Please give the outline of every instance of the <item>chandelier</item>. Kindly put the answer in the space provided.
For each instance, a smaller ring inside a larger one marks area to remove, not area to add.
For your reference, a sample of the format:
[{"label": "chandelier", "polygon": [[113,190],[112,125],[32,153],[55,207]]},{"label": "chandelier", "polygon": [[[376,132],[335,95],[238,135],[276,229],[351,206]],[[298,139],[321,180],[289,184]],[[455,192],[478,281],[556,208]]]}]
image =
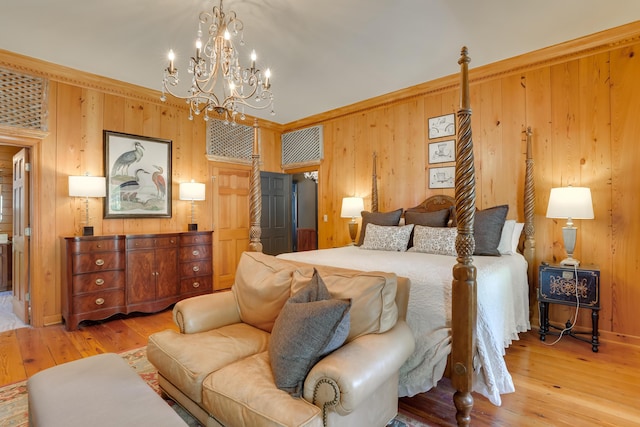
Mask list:
[{"label": "chandelier", "polygon": [[244,47],[243,32],[244,23],[237,18],[234,10],[225,14],[221,0],[220,5],[212,7],[212,11],[200,11],[195,53],[190,59],[187,71],[191,76],[191,86],[183,97],[172,91],[179,83],[178,69],[174,65],[175,55],[172,49],[168,53],[169,65],[164,71],[164,76],[161,100],[166,102],[166,93],[186,101],[190,107],[189,119],[193,121],[193,115],[203,114],[204,121],[208,121],[211,113],[215,113],[223,118],[225,123],[236,124],[236,116],[240,114],[240,120],[245,120],[245,107],[257,110],[261,110],[271,107],[271,114],[275,116],[270,80],[271,74],[269,68],[263,72],[256,67],[256,52],[252,51],[250,57],[250,68],[241,66],[238,52],[233,43],[233,38],[240,36],[239,45]]}]

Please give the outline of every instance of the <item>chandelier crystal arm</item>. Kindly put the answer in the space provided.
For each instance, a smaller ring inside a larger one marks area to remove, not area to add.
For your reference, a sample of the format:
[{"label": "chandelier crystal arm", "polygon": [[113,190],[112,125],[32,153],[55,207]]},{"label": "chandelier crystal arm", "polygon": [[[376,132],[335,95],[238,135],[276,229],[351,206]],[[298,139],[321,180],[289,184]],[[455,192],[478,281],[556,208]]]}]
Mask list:
[{"label": "chandelier crystal arm", "polygon": [[[195,55],[191,57],[187,70],[192,76],[190,87],[185,95],[180,95],[175,91],[180,82],[178,70],[175,66],[175,56],[172,49],[169,54],[169,65],[164,71],[164,75],[161,100],[166,101],[166,93],[180,99],[186,100],[190,108],[189,119],[204,112],[204,121],[209,120],[209,113],[214,112],[223,117],[225,121],[235,123],[238,112],[242,121],[245,119],[244,111],[245,107],[256,110],[261,110],[271,107],[271,114],[275,114],[273,107],[273,95],[271,91],[271,71],[267,68],[264,72],[256,67],[257,56],[254,49],[250,55],[250,67],[243,67],[240,63],[239,53],[234,45],[233,38],[240,36],[239,45],[244,46],[243,33],[244,25],[233,10],[224,14],[221,0],[219,6],[214,6],[211,11],[200,11],[195,50]],[[203,41],[203,35],[206,31],[207,38]]]}]

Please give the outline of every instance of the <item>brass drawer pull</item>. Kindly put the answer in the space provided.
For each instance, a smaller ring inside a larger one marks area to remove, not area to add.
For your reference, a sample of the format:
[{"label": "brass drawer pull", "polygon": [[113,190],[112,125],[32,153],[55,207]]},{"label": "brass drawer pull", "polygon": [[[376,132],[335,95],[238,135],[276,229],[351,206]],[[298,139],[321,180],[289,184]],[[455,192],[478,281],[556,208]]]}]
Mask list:
[{"label": "brass drawer pull", "polygon": [[200,283],[198,282],[193,282],[192,286],[195,288],[198,288],[200,285]]},{"label": "brass drawer pull", "polygon": [[192,253],[195,257],[196,256],[200,255],[200,254],[199,250],[193,250]]},{"label": "brass drawer pull", "polygon": [[96,265],[99,266],[103,266],[105,262],[103,259],[97,259],[95,262]]},{"label": "brass drawer pull", "polygon": [[95,302],[98,305],[103,305],[105,302],[104,298],[97,298]]},{"label": "brass drawer pull", "polygon": [[105,282],[104,279],[100,278],[99,278],[95,280],[95,284],[98,286],[102,286]]},{"label": "brass drawer pull", "polygon": [[194,265],[196,266],[192,266],[194,267],[192,268],[194,272],[198,272],[200,271],[200,267],[198,265]]}]

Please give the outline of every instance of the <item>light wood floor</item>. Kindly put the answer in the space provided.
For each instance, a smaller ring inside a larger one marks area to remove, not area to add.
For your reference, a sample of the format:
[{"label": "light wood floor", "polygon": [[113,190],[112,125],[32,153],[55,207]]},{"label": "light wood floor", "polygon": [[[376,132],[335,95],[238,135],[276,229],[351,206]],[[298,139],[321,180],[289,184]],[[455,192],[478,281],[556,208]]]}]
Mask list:
[{"label": "light wood floor", "polygon": [[[552,348],[540,342],[536,333],[532,331],[524,334],[507,350],[506,361],[515,383],[516,392],[503,396],[503,405],[497,408],[480,395],[475,395],[472,426],[640,426],[640,347],[623,344],[606,342],[601,345],[599,353],[591,353],[591,345],[566,337]],[[145,346],[148,334],[169,328],[176,329],[171,319],[171,311],[165,311],[157,314],[125,318],[81,326],[78,331],[68,332],[60,325],[41,328],[26,328],[0,333],[0,386],[22,380],[45,368],[87,356],[107,352],[119,352]],[[447,380],[443,380],[436,389],[413,397],[400,399],[400,411],[413,413],[432,425],[455,426],[455,420],[451,400],[452,390]]]}]

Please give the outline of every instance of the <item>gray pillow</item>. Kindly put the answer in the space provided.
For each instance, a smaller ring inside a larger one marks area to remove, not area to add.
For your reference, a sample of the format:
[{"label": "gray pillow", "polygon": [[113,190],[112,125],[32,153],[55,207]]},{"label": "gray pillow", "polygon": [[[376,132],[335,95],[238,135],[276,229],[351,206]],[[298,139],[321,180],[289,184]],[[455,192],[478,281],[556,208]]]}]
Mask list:
[{"label": "gray pillow", "polygon": [[366,231],[366,225],[370,223],[382,226],[396,226],[399,224],[400,218],[402,214],[402,208],[397,210],[389,212],[373,212],[363,211],[361,212],[362,220],[362,227],[357,245],[357,246],[361,246],[363,244]]},{"label": "gray pillow", "polygon": [[341,346],[348,336],[350,323],[349,311],[351,304],[350,300],[333,299],[319,275],[315,270],[309,284],[302,288],[287,301],[277,318],[272,329],[269,345],[269,356],[276,387],[296,397],[301,396],[305,379],[312,367],[323,357]]},{"label": "gray pillow", "polygon": [[474,232],[475,244],[475,248],[474,255],[501,256],[498,247],[500,242],[502,231],[508,211],[508,205],[503,205],[481,210],[475,212]]},{"label": "gray pillow", "polygon": [[[405,211],[405,224],[412,224],[431,227],[446,227],[449,220],[449,208],[445,208],[437,211],[429,212],[415,212],[409,210]],[[415,229],[410,238],[408,246],[409,248],[414,246],[413,239],[415,233]]]}]

